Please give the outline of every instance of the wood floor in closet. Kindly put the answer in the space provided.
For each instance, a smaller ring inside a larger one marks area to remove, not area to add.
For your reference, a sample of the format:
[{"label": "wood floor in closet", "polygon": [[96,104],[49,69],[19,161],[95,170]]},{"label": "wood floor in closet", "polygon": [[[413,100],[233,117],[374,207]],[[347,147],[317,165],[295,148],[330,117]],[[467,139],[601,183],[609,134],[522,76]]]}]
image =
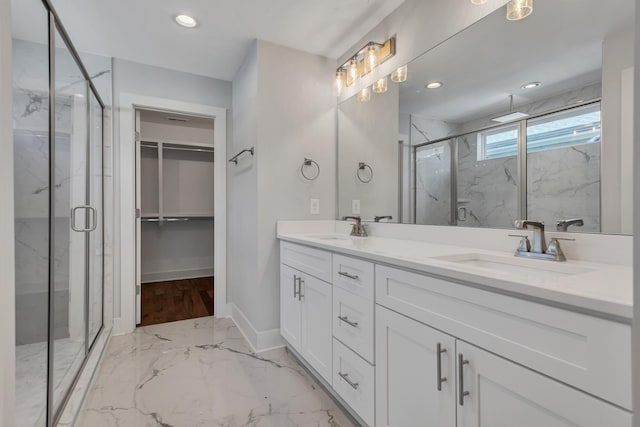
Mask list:
[{"label": "wood floor in closet", "polygon": [[148,283],[142,284],[142,313],[141,326],[152,325],[169,322],[214,315],[214,277],[208,277],[200,278]]}]

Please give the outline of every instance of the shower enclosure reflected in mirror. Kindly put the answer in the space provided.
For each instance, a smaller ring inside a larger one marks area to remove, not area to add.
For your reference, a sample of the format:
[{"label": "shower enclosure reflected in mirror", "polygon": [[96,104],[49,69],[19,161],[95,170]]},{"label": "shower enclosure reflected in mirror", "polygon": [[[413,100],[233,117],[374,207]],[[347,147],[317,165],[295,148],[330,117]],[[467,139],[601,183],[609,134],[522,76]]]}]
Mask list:
[{"label": "shower enclosure reflected in mirror", "polygon": [[[393,215],[393,222],[512,229],[514,220],[526,218],[545,222],[548,229],[577,232],[631,234],[632,129],[634,6],[633,0],[596,1],[584,0],[579,8],[567,2],[537,0],[534,13],[523,21],[507,22],[503,7],[408,64],[408,81],[398,84],[390,82],[387,93],[373,94],[369,102],[359,102],[355,96],[339,104],[339,216],[352,215],[357,208],[365,221],[381,215]],[[354,178],[359,161],[365,161],[376,171],[370,183],[362,183]]]}]

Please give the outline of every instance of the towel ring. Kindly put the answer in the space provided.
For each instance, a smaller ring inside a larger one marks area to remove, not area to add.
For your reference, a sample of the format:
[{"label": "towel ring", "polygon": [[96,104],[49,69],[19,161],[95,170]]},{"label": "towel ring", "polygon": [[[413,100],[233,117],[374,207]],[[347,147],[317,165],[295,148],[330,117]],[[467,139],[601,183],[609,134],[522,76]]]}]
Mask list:
[{"label": "towel ring", "polygon": [[[370,183],[373,178],[373,171],[371,167],[367,164],[363,162],[359,162],[359,165],[357,170],[356,175],[359,181],[363,183]],[[369,178],[364,180],[361,176],[361,171],[366,170],[364,169],[369,169]]]},{"label": "towel ring", "polygon": [[[311,159],[307,158],[305,158],[300,170],[301,173],[304,178],[309,181],[312,181],[318,178],[320,174],[320,168],[317,162]],[[304,171],[305,166],[311,166],[314,165],[317,170],[316,174],[312,177],[307,176]]]}]

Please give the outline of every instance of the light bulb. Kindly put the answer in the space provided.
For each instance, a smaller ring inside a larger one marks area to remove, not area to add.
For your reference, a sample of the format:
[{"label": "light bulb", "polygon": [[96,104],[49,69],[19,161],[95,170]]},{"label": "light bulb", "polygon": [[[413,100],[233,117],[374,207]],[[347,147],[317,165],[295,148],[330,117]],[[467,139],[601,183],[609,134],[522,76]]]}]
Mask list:
[{"label": "light bulb", "polygon": [[373,92],[378,93],[383,93],[387,92],[388,88],[388,83],[387,78],[386,76],[376,81],[372,86]]},{"label": "light bulb", "polygon": [[351,85],[357,80],[358,76],[358,62],[356,58],[354,58],[349,61],[348,67],[347,65],[347,86]]},{"label": "light bulb", "polygon": [[533,0],[511,0],[507,5],[507,19],[511,21],[515,21],[524,19],[528,17],[533,11]]},{"label": "light bulb", "polygon": [[344,69],[340,68],[342,69],[337,70],[335,79],[336,91],[337,96],[341,95],[346,83],[345,80],[345,73]]},{"label": "light bulb", "polygon": [[391,80],[396,83],[406,82],[408,75],[407,65],[405,65],[395,70],[391,75]]},{"label": "light bulb", "polygon": [[370,88],[366,87],[358,92],[357,96],[357,100],[360,102],[367,102],[370,100],[371,96]]},{"label": "light bulb", "polygon": [[371,45],[366,47],[365,54],[365,60],[366,72],[372,71],[378,64],[378,46],[374,45]]}]

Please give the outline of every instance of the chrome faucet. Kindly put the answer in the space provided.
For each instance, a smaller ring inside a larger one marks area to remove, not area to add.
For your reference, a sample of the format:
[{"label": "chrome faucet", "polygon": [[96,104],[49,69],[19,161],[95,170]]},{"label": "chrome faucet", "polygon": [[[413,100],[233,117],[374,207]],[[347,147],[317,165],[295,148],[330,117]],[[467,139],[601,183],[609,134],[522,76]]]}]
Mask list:
[{"label": "chrome faucet", "polygon": [[573,225],[581,227],[584,226],[584,222],[582,218],[573,218],[575,219],[571,219],[561,220],[557,222],[557,231],[566,232],[570,226],[574,226]]},{"label": "chrome faucet", "polygon": [[385,215],[387,216],[375,216],[374,218],[374,222],[379,222],[382,220],[393,220],[393,217],[389,215]]},{"label": "chrome faucet", "polygon": [[[514,236],[522,238],[514,256],[522,257],[526,257],[557,261],[566,261],[565,255],[560,247],[559,238],[552,238],[547,248],[544,232],[545,227],[543,222],[523,220],[517,220],[514,225],[518,229],[524,229],[533,228],[533,241],[531,245],[527,236]],[[573,240],[571,239],[561,239],[564,240]]]},{"label": "chrome faucet", "polygon": [[362,224],[360,216],[344,216],[343,219],[344,221],[348,220],[352,220],[357,221],[352,225],[351,236],[363,237],[367,237],[368,235],[364,224]]}]

